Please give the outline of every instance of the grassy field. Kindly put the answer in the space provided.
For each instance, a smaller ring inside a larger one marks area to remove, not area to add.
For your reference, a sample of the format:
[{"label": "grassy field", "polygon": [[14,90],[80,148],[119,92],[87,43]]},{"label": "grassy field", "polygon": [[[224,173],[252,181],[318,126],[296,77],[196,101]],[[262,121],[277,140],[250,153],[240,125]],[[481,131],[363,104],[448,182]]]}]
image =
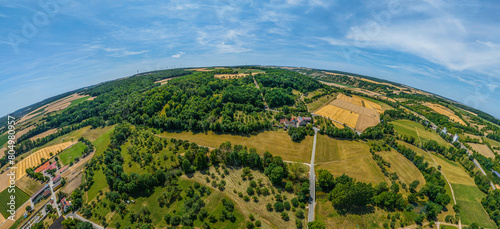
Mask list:
[{"label": "grassy field", "polygon": [[317,136],[316,155],[315,162],[318,163],[347,160],[353,159],[361,157],[371,156],[368,145],[362,142],[356,141],[344,140],[340,140],[329,137],[321,134]]},{"label": "grassy field", "polygon": [[[95,171],[94,178],[94,182],[90,189],[87,192],[86,198],[87,202],[93,200],[97,195],[100,190],[105,191],[109,189],[105,176],[102,170],[102,169]],[[110,139],[112,132],[114,129],[114,127],[110,127],[112,128],[107,129],[107,131],[96,139],[96,140],[92,142],[96,148],[94,156],[98,156],[103,154],[104,150],[107,148],[110,143]]]},{"label": "grassy field", "polygon": [[69,106],[68,107],[76,106],[77,105],[89,99],[90,97],[91,96],[87,96],[77,99],[71,101]]},{"label": "grassy field", "polygon": [[480,154],[486,157],[495,159],[495,155],[490,149],[487,145],[482,144],[468,143],[472,148],[474,150]]},{"label": "grassy field", "polygon": [[469,225],[475,222],[479,224],[479,226],[486,228],[496,228],[495,223],[491,220],[486,212],[483,208],[481,204],[481,199],[486,195],[475,186],[472,186],[460,184],[451,184],[456,194],[457,202],[461,207],[462,211],[461,212],[462,224]]},{"label": "grassy field", "polygon": [[323,96],[312,102],[308,104],[307,105],[309,111],[312,112],[316,110],[322,106],[329,103],[335,99],[336,98],[336,94],[330,94],[332,95],[327,95]]},{"label": "grassy field", "polygon": [[94,171],[94,182],[90,189],[87,192],[87,202],[90,201],[92,201],[98,194],[98,192],[102,190],[104,192],[105,192],[110,189],[107,183],[106,178],[101,168],[100,170]]},{"label": "grassy field", "polygon": [[63,165],[67,165],[74,161],[75,159],[76,158],[82,156],[84,150],[87,146],[83,143],[81,142],[79,142],[74,145],[60,153],[58,156],[60,160]]},{"label": "grassy field", "polygon": [[27,176],[23,176],[23,177],[19,179],[16,183],[16,185],[28,195],[31,196],[41,188],[44,186],[44,183],[35,180]]},{"label": "grassy field", "polygon": [[468,225],[474,222],[478,223],[480,226],[488,228],[493,228],[494,223],[490,220],[488,215],[480,203],[481,198],[485,196],[474,183],[474,181],[459,164],[448,160],[444,158],[440,155],[432,154],[438,165],[441,165],[441,170],[445,175],[447,177],[453,188],[457,204],[461,205],[461,215],[463,224]]},{"label": "grassy field", "polygon": [[[10,215],[7,211],[9,206],[7,204],[11,199],[11,195],[14,193],[8,193],[9,189],[5,189],[4,191],[0,192],[0,204],[0,213],[6,218]],[[20,189],[16,187],[15,188],[15,202],[16,210],[26,202],[30,197],[24,192]]]},{"label": "grassy field", "polygon": [[383,181],[388,182],[388,179],[385,177],[376,163],[373,159],[368,146],[364,143],[355,141],[339,140],[323,135],[318,135],[316,149],[316,156],[315,160],[316,164],[315,169],[316,171],[323,169],[330,171],[334,176],[338,176],[345,174],[355,178],[360,181],[369,182],[376,184]]},{"label": "grassy field", "polygon": [[233,145],[241,145],[256,148],[258,153],[262,155],[266,150],[276,156],[281,156],[283,160],[304,162],[308,163],[311,158],[313,137],[308,135],[304,140],[299,143],[293,142],[287,132],[280,130],[277,131],[268,131],[262,132],[256,135],[246,136],[226,134],[217,134],[213,132],[202,133],[182,132],[166,132],[159,134],[159,136],[178,139],[187,140],[194,142],[200,145],[214,148],[218,148],[223,142],[228,141]]},{"label": "grassy field", "polygon": [[0,136],[0,146],[2,146],[6,144],[8,140],[8,135],[9,134],[5,133],[1,135]]},{"label": "grassy field", "polygon": [[431,140],[435,140],[439,144],[445,146],[451,145],[443,139],[436,133],[431,130],[426,130],[426,128],[420,124],[409,120],[399,120],[391,122],[394,126],[397,133],[401,135],[412,136],[416,139],[415,143],[419,146],[422,142],[424,143]]},{"label": "grassy field", "polygon": [[90,137],[89,140],[91,141],[95,147],[95,156],[97,156],[101,155],[111,142],[110,137],[111,139],[111,135],[114,129],[114,126],[105,130],[107,131],[101,135],[95,140],[92,141]]},{"label": "grassy field", "polygon": [[415,180],[418,180],[420,183],[419,188],[425,184],[425,179],[422,174],[418,169],[418,168],[414,166],[412,162],[407,159],[403,155],[393,150],[389,151],[385,151],[377,153],[384,158],[384,159],[392,165],[388,168],[388,172],[396,172],[398,175],[400,180],[408,185]]}]

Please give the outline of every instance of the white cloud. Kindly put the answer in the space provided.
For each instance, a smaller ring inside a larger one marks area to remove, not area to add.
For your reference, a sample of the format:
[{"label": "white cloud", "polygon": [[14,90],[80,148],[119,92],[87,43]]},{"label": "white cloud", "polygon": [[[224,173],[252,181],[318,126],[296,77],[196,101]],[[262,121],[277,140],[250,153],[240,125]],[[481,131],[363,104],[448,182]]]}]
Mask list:
[{"label": "white cloud", "polygon": [[185,54],[185,52],[178,52],[178,53],[171,56],[171,57],[175,58],[179,58]]}]

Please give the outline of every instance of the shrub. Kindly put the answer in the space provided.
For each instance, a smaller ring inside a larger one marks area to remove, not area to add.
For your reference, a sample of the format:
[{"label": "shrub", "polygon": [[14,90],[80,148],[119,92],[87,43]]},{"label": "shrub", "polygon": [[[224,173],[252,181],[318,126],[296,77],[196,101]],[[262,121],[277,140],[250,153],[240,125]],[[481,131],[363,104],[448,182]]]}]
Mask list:
[{"label": "shrub", "polygon": [[281,215],[282,219],[286,221],[290,220],[289,219],[289,216],[287,212],[282,212]]},{"label": "shrub", "polygon": [[295,214],[297,218],[302,219],[305,217],[304,211],[300,209],[295,213]]},{"label": "shrub", "polygon": [[284,206],[283,203],[278,201],[278,203],[277,201],[274,205],[274,208],[275,210],[280,212],[284,210]]},{"label": "shrub", "polygon": [[284,203],[284,207],[286,210],[290,210],[291,207],[290,202],[286,201]]},{"label": "shrub", "polygon": [[271,202],[270,204],[269,202],[266,206],[266,207],[268,211],[272,211],[273,209]]}]

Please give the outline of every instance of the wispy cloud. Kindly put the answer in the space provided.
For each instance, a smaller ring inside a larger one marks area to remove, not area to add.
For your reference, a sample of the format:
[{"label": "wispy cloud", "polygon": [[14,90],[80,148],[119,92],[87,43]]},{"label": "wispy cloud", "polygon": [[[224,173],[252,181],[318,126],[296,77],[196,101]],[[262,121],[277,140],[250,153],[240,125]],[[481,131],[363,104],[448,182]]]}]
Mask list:
[{"label": "wispy cloud", "polygon": [[178,53],[171,56],[171,57],[175,58],[179,58],[185,54],[185,52],[178,52]]}]

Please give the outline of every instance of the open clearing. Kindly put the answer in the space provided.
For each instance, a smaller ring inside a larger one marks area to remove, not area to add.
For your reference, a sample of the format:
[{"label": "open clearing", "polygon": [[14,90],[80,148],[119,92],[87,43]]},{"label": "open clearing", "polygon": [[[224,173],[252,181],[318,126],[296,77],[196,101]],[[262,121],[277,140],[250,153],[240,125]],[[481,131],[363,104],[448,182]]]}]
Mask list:
[{"label": "open clearing", "polygon": [[306,138],[299,143],[293,142],[287,132],[280,130],[277,131],[267,131],[254,135],[246,136],[226,134],[217,134],[210,131],[206,133],[178,132],[166,132],[159,134],[159,136],[178,139],[187,140],[194,142],[200,145],[214,148],[218,148],[223,143],[227,141],[231,142],[232,145],[241,145],[256,148],[258,153],[262,155],[266,151],[268,151],[274,155],[280,156],[285,160],[309,163],[312,151],[313,136],[306,136]]},{"label": "open clearing", "polygon": [[436,161],[438,165],[441,165],[441,170],[445,175],[447,177],[453,188],[457,202],[457,204],[461,205],[461,209],[462,224],[469,225],[474,222],[478,223],[481,227],[494,228],[494,223],[490,220],[488,215],[480,203],[480,199],[486,195],[475,185],[473,178],[471,178],[459,164],[448,160],[439,155],[432,153],[433,157]]},{"label": "open clearing", "polygon": [[169,80],[176,78],[177,77],[171,77],[173,78],[169,78],[157,81],[154,83],[160,83],[162,85],[166,84],[166,82],[167,84]]},{"label": "open clearing", "polygon": [[85,143],[79,142],[74,145],[67,149],[66,149],[59,154],[58,155],[59,159],[60,159],[62,164],[64,165],[68,165],[69,164],[75,160],[75,158],[80,157],[83,153],[83,152],[86,147]]},{"label": "open clearing", "polygon": [[408,185],[415,180],[418,180],[420,183],[420,187],[425,184],[425,179],[422,174],[414,164],[401,154],[394,150],[389,151],[384,151],[377,153],[385,159],[388,162],[392,165],[388,168],[388,172],[396,172],[400,180]]},{"label": "open clearing", "polygon": [[327,95],[319,97],[319,98],[312,102],[307,104],[308,110],[311,112],[313,112],[317,110],[324,105],[329,103],[335,99],[335,94],[330,94],[332,95]]},{"label": "open clearing", "polygon": [[483,144],[467,143],[468,144],[472,147],[472,149],[476,151],[478,153],[486,157],[491,158],[495,158],[495,154],[492,152],[488,146]]},{"label": "open clearing", "polygon": [[27,157],[16,164],[17,169],[16,170],[16,175],[17,173],[16,179],[19,179],[25,175],[26,175],[25,169],[36,167],[41,164],[41,159],[43,158],[47,159],[51,158],[50,154],[52,153],[54,155],[61,151],[62,151],[75,143],[75,142],[68,141],[57,145],[46,147],[35,152]]},{"label": "open clearing", "polygon": [[385,177],[376,163],[372,158],[372,156],[367,145],[361,142],[334,139],[324,135],[318,135],[317,139],[316,154],[315,162],[317,161],[315,168],[316,172],[322,169],[329,170],[334,176],[338,176],[345,174],[355,178],[360,181],[366,182],[370,182],[374,184],[384,181],[388,182],[388,179]]},{"label": "open clearing", "polygon": [[45,182],[37,181],[27,176],[23,176],[23,177],[19,179],[16,183],[17,187],[24,191],[26,193],[30,196],[37,192],[41,188],[44,186]]},{"label": "open clearing", "polygon": [[453,121],[465,126],[467,124],[451,110],[445,107],[438,104],[431,103],[425,102],[427,103],[422,104],[430,108],[436,112],[440,114],[444,115],[448,117]]},{"label": "open clearing", "polygon": [[450,144],[443,139],[436,133],[431,131],[430,129],[428,130],[422,125],[418,123],[408,120],[397,120],[390,123],[394,125],[395,132],[401,135],[412,136],[416,139],[415,144],[419,145],[430,140],[435,140],[439,144],[443,146],[449,146]]},{"label": "open clearing", "polygon": [[469,225],[473,223],[478,223],[481,227],[488,228],[496,228],[495,224],[489,217],[487,213],[484,209],[481,204],[481,199],[486,195],[475,186],[472,186],[460,184],[451,184],[456,194],[457,202],[461,207],[462,210],[461,215],[462,220],[462,224]]}]

